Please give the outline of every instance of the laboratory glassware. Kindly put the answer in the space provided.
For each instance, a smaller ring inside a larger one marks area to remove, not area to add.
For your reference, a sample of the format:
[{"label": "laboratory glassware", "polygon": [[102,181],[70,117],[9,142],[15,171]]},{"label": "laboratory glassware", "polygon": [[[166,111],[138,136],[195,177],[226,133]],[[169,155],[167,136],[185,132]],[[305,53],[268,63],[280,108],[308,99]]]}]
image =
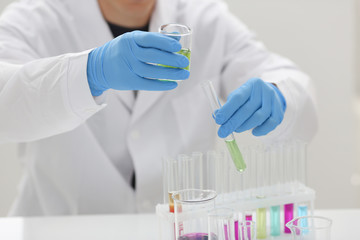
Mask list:
[{"label": "laboratory glassware", "polygon": [[257,232],[257,238],[260,239],[266,239],[267,237],[267,227],[266,223],[267,209],[265,208],[259,208],[256,210],[256,214]]},{"label": "laboratory glassware", "polygon": [[[269,161],[270,165],[270,182],[272,194],[271,195],[275,196],[279,196],[280,194],[281,174],[282,172],[280,166],[280,157],[278,153],[278,150],[276,146],[272,146],[272,147],[269,152],[270,157]],[[280,205],[270,206],[270,235],[273,236],[280,236],[281,234],[281,228],[280,217],[281,209]]]},{"label": "laboratory glassware", "polygon": [[[243,172],[246,168],[246,165],[244,161],[243,157],[237,144],[233,133],[230,134],[230,135],[225,138],[225,142],[236,168],[239,172]],[[216,110],[222,107],[221,106],[220,102],[213,85],[211,81],[206,81],[201,84],[203,89],[204,89],[205,93],[208,98],[209,99],[213,114],[214,114],[215,110]]]},{"label": "laboratory glassware", "polygon": [[280,211],[280,206],[273,206],[271,207],[270,208],[270,232],[271,236],[280,236],[281,234],[281,230],[280,215],[281,209]]},{"label": "laboratory glassware", "polygon": [[241,240],[256,240],[256,223],[253,221],[245,221],[243,222],[239,222],[239,227],[238,225],[239,233],[238,239]]},{"label": "laboratory glassware", "polygon": [[294,204],[292,203],[288,204],[285,204],[284,207],[284,225],[285,223],[284,229],[284,233],[291,233],[291,230],[288,228],[287,223],[291,221],[294,217]]},{"label": "laboratory glassware", "polygon": [[235,214],[233,210],[228,208],[215,208],[208,213],[208,221],[209,231],[208,236],[209,236],[208,240],[234,240],[234,214]]},{"label": "laboratory glassware", "polygon": [[[294,240],[331,240],[331,230],[332,220],[324,217],[314,216],[305,216],[303,217],[299,217],[292,220],[285,225],[291,230],[291,232]],[[306,222],[306,224],[303,223]]]},{"label": "laboratory glassware", "polygon": [[[171,24],[167,24],[160,26],[159,31],[160,33],[173,38],[179,41],[182,47],[180,51],[176,53],[183,55],[188,58],[190,63],[191,56],[192,30],[188,26],[180,24],[176,24],[170,23]],[[190,65],[183,69],[190,70]],[[164,66],[166,65],[162,65],[160,66]],[[171,66],[167,66],[165,67],[169,67]]]},{"label": "laboratory glassware", "polygon": [[208,240],[208,212],[215,208],[215,199],[217,195],[215,191],[211,190],[189,189],[185,189],[173,193],[172,197],[174,201],[175,219],[175,234],[176,240]]}]

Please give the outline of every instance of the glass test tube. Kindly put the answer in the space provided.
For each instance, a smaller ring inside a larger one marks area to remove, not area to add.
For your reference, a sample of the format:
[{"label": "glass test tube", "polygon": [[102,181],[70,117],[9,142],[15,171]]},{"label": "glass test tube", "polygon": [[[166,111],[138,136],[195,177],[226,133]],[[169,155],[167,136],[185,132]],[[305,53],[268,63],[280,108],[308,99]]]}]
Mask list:
[{"label": "glass test tube", "polygon": [[291,203],[289,204],[285,204],[284,207],[284,225],[285,223],[284,229],[284,233],[291,233],[291,231],[286,225],[287,223],[291,221],[294,217],[293,211],[294,205],[295,204]]},{"label": "glass test tube", "polygon": [[238,225],[239,223],[242,219],[242,214],[240,213],[238,213],[235,218],[234,221],[234,230],[235,240],[239,240],[239,225]]},{"label": "glass test tube", "polygon": [[[265,159],[265,153],[264,149],[260,148],[256,148],[256,153],[257,171],[258,169],[257,178],[257,193],[256,198],[260,199],[265,198],[266,173],[267,170],[266,167],[265,161],[269,159]],[[264,239],[267,237],[266,224],[266,219],[267,209],[265,208],[259,208],[256,210],[257,238],[260,239]]]},{"label": "glass test tube", "polygon": [[215,191],[211,190],[187,189],[185,190],[181,190],[173,193],[172,197],[174,201],[175,215],[175,232],[176,240],[204,240],[208,239],[208,211],[214,209],[215,203],[215,199],[217,195]]},{"label": "glass test tube", "polygon": [[234,240],[234,211],[231,209],[223,208],[219,208],[217,209],[211,210],[208,215],[209,232],[208,234],[209,238],[207,239],[212,240]]},{"label": "glass test tube", "polygon": [[166,191],[167,197],[166,202],[170,203],[169,204],[169,211],[173,213],[174,213],[174,203],[172,197],[172,193],[178,190],[179,190],[179,184],[178,165],[178,161],[174,159],[170,158],[168,158],[164,160],[164,167],[163,174],[165,177],[167,185],[164,191]]},{"label": "glass test tube", "polygon": [[308,205],[305,203],[300,203],[297,208],[298,210],[297,214],[298,216],[296,217],[300,217],[298,224],[298,226],[303,228],[304,229],[303,232],[306,233],[306,229],[307,229],[309,224],[308,223],[308,219],[306,218],[300,218],[303,217],[308,216]]},{"label": "glass test tube", "polygon": [[259,208],[256,210],[256,214],[257,234],[257,238],[260,239],[265,239],[267,238],[266,223],[266,219],[267,209],[265,208]]},{"label": "glass test tube", "polygon": [[[272,145],[272,147],[269,154],[270,154],[270,176],[271,174],[270,181],[271,189],[273,194],[271,195],[275,196],[280,194],[280,179],[279,177],[281,174],[279,166],[280,161],[279,160],[276,147]],[[270,235],[273,236],[277,236],[281,235],[280,210],[281,212],[281,210],[279,205],[275,206],[271,206],[270,209]]]},{"label": "glass test tube", "polygon": [[[165,24],[160,27],[159,30],[160,33],[175,39],[179,41],[182,47],[182,49],[178,52],[176,53],[183,55],[188,58],[190,63],[191,53],[191,47],[192,31],[189,26],[178,24]],[[190,65],[183,69],[190,70]],[[170,67],[172,66],[163,65],[159,64],[161,66]]]},{"label": "glass test tube", "polygon": [[[239,172],[243,172],[246,168],[246,164],[245,163],[242,155],[236,142],[235,138],[233,134],[230,134],[229,136],[225,138],[225,142],[236,168]],[[213,113],[218,109],[221,108],[221,105],[213,85],[211,81],[207,81],[203,83],[202,82],[202,87],[204,90],[210,102],[210,103]]]},{"label": "glass test tube", "polygon": [[256,226],[255,222],[251,221],[245,221],[243,222],[239,222],[239,234],[238,238],[241,240],[256,240]]},{"label": "glass test tube", "polygon": [[296,146],[298,158],[298,183],[299,189],[300,191],[304,191],[307,183],[306,169],[307,167],[307,144],[303,142],[298,141]]},{"label": "glass test tube", "polygon": [[[285,192],[288,194],[292,194],[294,190],[294,183],[293,178],[294,174],[293,170],[294,170],[293,164],[294,166],[294,159],[293,150],[291,144],[284,144],[283,147],[282,151],[284,155],[284,160],[283,158],[284,164],[284,178],[286,186]],[[293,203],[289,203],[284,205],[284,233],[291,233],[291,230],[285,225],[294,218],[294,205]]]}]

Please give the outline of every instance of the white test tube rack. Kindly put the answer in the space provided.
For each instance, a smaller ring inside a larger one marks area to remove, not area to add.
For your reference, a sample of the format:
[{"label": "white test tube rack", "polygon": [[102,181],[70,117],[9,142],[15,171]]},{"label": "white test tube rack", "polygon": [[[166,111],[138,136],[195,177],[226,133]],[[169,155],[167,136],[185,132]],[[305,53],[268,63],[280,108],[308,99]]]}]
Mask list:
[{"label": "white test tube rack", "polygon": [[[291,234],[284,232],[284,208],[281,207],[280,234],[274,237],[270,228],[270,207],[275,206],[283,206],[287,204],[293,204],[296,210],[297,206],[306,204],[308,211],[307,215],[313,215],[315,195],[315,191],[306,186],[306,144],[298,141],[284,144],[275,144],[271,146],[249,146],[241,149],[249,168],[242,174],[238,173],[226,151],[217,152],[213,151],[205,153],[193,153],[189,155],[181,154],[176,159],[164,158],[163,163],[164,203],[157,205],[156,210],[159,222],[159,239],[164,240],[175,240],[174,227],[175,218],[174,213],[170,212],[169,203],[169,192],[185,189],[208,189],[215,190],[218,194],[216,201],[216,207],[224,207],[233,209],[239,215],[237,221],[244,221],[246,214],[250,214],[256,223],[256,209],[267,208],[267,219],[265,228],[266,236],[257,239],[291,239]],[[292,216],[297,217],[298,213],[295,209]]]}]

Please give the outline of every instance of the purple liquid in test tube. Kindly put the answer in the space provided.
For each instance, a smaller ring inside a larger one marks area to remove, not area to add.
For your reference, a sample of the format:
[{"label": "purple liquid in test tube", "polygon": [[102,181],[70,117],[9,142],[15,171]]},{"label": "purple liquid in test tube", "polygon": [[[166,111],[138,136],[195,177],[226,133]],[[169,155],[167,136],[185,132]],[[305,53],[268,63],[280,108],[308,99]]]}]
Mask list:
[{"label": "purple liquid in test tube", "polygon": [[239,240],[239,231],[238,220],[235,221],[235,227],[234,225],[235,231],[235,240]]},{"label": "purple liquid in test tube", "polygon": [[284,232],[287,233],[291,233],[291,231],[287,226],[286,228],[286,223],[290,222],[293,218],[293,212],[294,204],[285,204],[284,207]]},{"label": "purple liquid in test tube", "polygon": [[224,225],[224,228],[225,240],[229,240],[228,236],[229,236],[228,230],[228,226],[226,225]]},{"label": "purple liquid in test tube", "polygon": [[[250,230],[247,226],[247,239],[250,240],[251,240],[251,228]],[[248,221],[252,221],[252,215],[247,215],[249,214],[245,215],[245,220]],[[243,239],[245,239],[244,232],[245,232],[243,228],[242,231],[242,235],[243,233],[242,238]],[[246,225],[249,225],[249,223],[246,223]]]},{"label": "purple liquid in test tube", "polygon": [[178,236],[178,240],[208,240],[208,234],[206,233],[191,233],[183,235],[179,237]]}]

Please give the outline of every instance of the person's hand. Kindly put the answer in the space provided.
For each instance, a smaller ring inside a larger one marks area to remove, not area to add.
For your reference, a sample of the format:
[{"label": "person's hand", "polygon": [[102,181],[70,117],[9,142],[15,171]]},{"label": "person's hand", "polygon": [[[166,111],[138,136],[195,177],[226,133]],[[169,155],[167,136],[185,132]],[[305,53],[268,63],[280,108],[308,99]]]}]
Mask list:
[{"label": "person's hand", "polygon": [[233,132],[242,132],[251,129],[254,136],[262,136],[267,134],[273,130],[282,122],[286,106],[286,102],[283,96],[277,87],[272,84],[257,78],[249,80],[244,84],[229,95],[226,103],[219,109],[215,111],[215,120],[217,124],[221,125],[218,131],[219,137],[224,138]]},{"label": "person's hand", "polygon": [[[134,31],[120,36],[102,46],[92,50],[89,54],[87,66],[87,73],[88,81],[92,95],[97,96],[101,95],[106,89],[127,90],[142,90],[157,91],[170,90],[177,87],[177,83],[172,81],[162,81],[156,79],[179,80],[183,80],[189,78],[189,71],[182,69],[189,65],[189,61],[185,56],[174,53],[181,50],[181,45],[176,39],[157,33]],[[156,65],[161,64],[176,67],[170,68]]]}]

